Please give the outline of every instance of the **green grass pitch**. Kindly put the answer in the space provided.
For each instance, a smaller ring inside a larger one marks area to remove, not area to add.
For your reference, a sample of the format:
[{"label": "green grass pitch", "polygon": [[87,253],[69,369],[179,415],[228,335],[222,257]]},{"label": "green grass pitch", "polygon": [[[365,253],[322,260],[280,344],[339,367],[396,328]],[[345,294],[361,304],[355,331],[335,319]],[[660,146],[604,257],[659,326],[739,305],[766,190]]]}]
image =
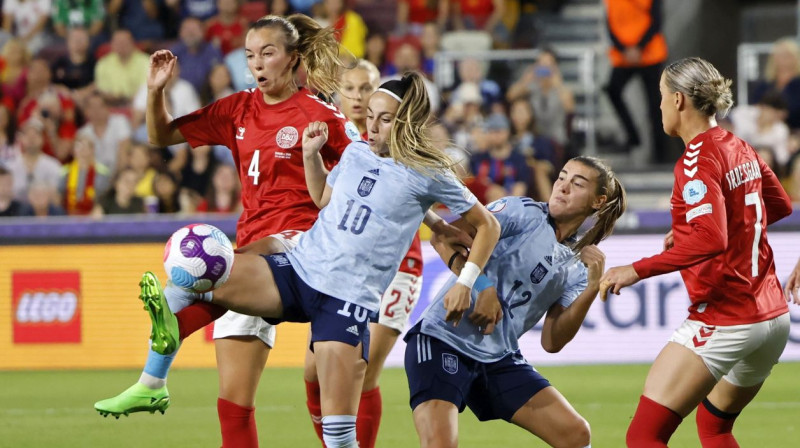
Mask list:
[{"label": "green grass pitch", "polygon": [[[168,448],[175,447],[220,447],[220,439],[216,413],[217,377],[215,370],[176,370],[171,374],[169,384],[173,405],[164,415],[140,413],[118,419],[101,417],[92,408],[94,402],[118,393],[138,378],[138,371],[113,371],[0,372],[0,446],[20,448],[33,447],[109,447],[113,448],[134,447]],[[644,365],[546,367],[539,369],[567,398],[591,424],[594,448],[624,447],[624,434],[635,408],[648,367]],[[735,434],[743,447],[797,447],[800,436],[800,390],[796,384],[800,374],[800,363],[779,364],[759,395],[736,422]],[[261,447],[319,447],[306,412],[301,369],[268,368],[263,376],[257,401],[257,417]],[[378,447],[417,447],[417,440],[407,402],[407,388],[403,370],[387,369],[382,380],[384,409]],[[460,417],[460,447],[545,447],[542,442],[520,429],[504,422],[480,423],[466,410]],[[689,415],[672,439],[672,447],[699,447],[695,432],[694,415]]]}]

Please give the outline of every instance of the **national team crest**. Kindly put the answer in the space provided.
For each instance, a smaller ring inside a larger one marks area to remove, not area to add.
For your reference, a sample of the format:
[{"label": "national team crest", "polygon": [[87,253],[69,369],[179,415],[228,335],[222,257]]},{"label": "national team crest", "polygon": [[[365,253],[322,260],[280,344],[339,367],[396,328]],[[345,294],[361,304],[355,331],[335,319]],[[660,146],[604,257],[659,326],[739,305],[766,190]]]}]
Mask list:
[{"label": "national team crest", "polygon": [[455,355],[448,353],[442,353],[442,367],[447,373],[452,374],[457,373],[458,369],[458,359]]},{"label": "national team crest", "polygon": [[291,126],[286,126],[279,130],[276,136],[276,143],[280,148],[287,149],[294,147],[297,142],[298,142],[299,136],[297,129]]},{"label": "national team crest", "polygon": [[533,283],[537,284],[541,282],[548,273],[548,269],[543,266],[542,263],[538,263],[530,275],[530,279]]},{"label": "national team crest", "polygon": [[364,176],[361,181],[357,189],[358,193],[361,197],[365,197],[370,194],[377,180]]}]

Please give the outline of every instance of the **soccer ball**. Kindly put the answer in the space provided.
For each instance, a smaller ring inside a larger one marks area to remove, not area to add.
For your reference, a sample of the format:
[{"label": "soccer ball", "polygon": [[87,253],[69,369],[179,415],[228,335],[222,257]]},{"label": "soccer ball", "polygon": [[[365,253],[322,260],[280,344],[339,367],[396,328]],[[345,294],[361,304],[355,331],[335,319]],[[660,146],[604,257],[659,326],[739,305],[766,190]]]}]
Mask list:
[{"label": "soccer ball", "polygon": [[168,278],[177,286],[192,292],[203,293],[219,287],[226,282],[230,274],[234,260],[234,252],[231,242],[223,232],[214,226],[206,224],[192,224],[175,231],[166,244],[164,255],[164,265]]}]

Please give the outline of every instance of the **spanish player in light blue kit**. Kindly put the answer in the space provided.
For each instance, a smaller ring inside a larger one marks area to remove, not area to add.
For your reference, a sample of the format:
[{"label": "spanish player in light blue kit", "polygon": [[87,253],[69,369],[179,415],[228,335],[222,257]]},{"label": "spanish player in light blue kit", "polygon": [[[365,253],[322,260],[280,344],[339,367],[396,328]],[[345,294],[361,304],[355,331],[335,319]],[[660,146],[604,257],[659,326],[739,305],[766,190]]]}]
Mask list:
[{"label": "spanish player in light blue kit", "polygon": [[[406,335],[405,365],[410,389],[410,401],[421,447],[456,447],[458,443],[457,416],[467,405],[480,420],[504,419],[527,430],[553,447],[590,447],[590,427],[558,391],[523,358],[517,340],[545,316],[541,338],[542,347],[549,352],[558,352],[575,336],[598,292],[605,256],[595,245],[610,234],[626,203],[624,190],[609,168],[595,158],[580,156],[567,162],[555,183],[548,203],[541,203],[525,197],[505,197],[486,206],[501,224],[500,240],[472,291],[474,307],[467,311],[465,322],[457,326],[447,322],[443,301],[449,288],[458,280],[454,274],[422,315],[422,319]],[[464,258],[434,239],[434,247],[455,273],[460,273]],[[575,235],[586,219],[594,216],[594,225],[578,240]]]},{"label": "spanish player in light blue kit", "polygon": [[[435,202],[443,203],[477,229],[468,258],[457,281],[444,296],[445,319],[457,324],[470,305],[472,287],[495,246],[500,232],[498,221],[480,204],[451,171],[452,162],[430,142],[425,125],[430,115],[430,105],[422,76],[412,72],[401,80],[384,83],[370,99],[367,118],[369,142],[354,142],[347,147],[338,165],[329,174],[325,171],[319,151],[327,139],[327,125],[323,122],[312,122],[303,133],[304,170],[310,195],[322,209],[316,222],[301,238],[296,248],[289,253],[262,256],[250,253],[236,254],[230,279],[213,293],[213,303],[243,314],[262,316],[271,323],[287,321],[311,323],[311,345],[315,354],[320,381],[323,439],[328,448],[357,448],[355,429],[356,415],[369,349],[368,319],[379,311],[381,294],[388,287],[428,210]],[[170,312],[156,277],[147,272],[142,279],[142,297],[153,323],[153,346],[173,351],[181,336],[181,320]]]}]

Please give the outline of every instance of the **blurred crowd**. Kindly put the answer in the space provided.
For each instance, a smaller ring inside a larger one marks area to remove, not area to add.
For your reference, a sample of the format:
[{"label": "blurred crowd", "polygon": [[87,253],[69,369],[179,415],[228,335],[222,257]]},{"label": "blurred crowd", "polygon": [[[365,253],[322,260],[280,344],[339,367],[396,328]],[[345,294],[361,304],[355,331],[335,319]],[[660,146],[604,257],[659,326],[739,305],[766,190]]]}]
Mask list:
[{"label": "blurred crowd", "polygon": [[[345,56],[366,59],[376,64],[385,80],[409,70],[420,70],[431,79],[428,85],[438,122],[432,129],[438,142],[457,160],[466,183],[484,203],[506,195],[524,195],[546,200],[558,167],[578,151],[572,129],[576,97],[564,81],[556,52],[540,44],[537,31],[543,15],[557,13],[560,2],[539,0],[281,0],[244,2],[235,0],[1,0],[3,15],[0,55],[0,216],[93,215],[133,213],[237,213],[240,207],[238,177],[229,150],[223,147],[149,146],[144,121],[149,52],[166,47],[179,57],[179,74],[168,87],[168,108],[173,117],[182,116],[229,94],[254,86],[242,49],[248,24],[266,14],[305,13],[334,28]],[[762,83],[753,87],[755,105],[736,108],[727,124],[760,150],[786,180],[787,189],[796,201],[800,198],[800,52],[794,40],[777,42]],[[540,48],[536,60],[515,68],[476,59],[463,59],[456,64],[451,86],[434,85],[435,54],[442,49],[459,49],[466,45],[471,49]],[[392,15],[383,14],[390,3]]]}]

